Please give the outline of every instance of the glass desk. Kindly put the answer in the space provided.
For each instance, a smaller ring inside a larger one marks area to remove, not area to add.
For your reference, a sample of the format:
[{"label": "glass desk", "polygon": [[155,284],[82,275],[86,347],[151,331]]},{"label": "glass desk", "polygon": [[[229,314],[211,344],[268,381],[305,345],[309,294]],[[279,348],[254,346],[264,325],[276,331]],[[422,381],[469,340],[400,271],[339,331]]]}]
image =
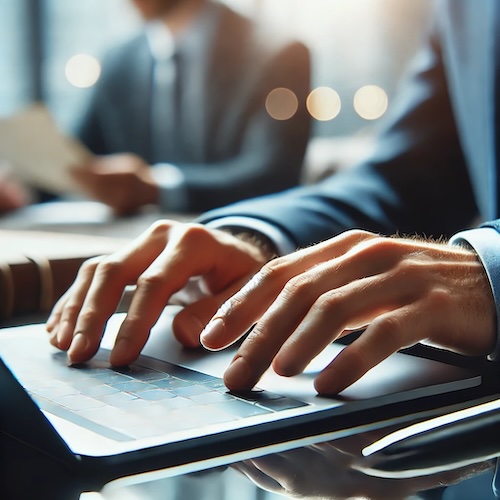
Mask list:
[{"label": "glass desk", "polygon": [[127,484],[127,479],[108,484],[100,494],[83,494],[80,500],[234,500],[276,500],[283,498],[354,500],[359,499],[386,500],[404,499],[483,500],[494,499],[492,484],[495,465],[494,461],[483,461],[463,468],[446,470],[441,473],[426,476],[403,479],[383,479],[367,475],[356,469],[362,448],[377,438],[380,431],[376,431],[265,456],[199,472],[164,478],[143,475],[137,484]]}]

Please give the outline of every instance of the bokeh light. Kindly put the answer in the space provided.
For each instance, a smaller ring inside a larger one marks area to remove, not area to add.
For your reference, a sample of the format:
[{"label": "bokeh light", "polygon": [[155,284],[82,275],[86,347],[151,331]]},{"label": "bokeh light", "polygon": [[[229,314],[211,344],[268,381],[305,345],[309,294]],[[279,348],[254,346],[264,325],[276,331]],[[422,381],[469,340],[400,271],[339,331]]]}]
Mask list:
[{"label": "bokeh light", "polygon": [[327,87],[318,87],[310,93],[307,99],[306,105],[309,112],[313,118],[319,121],[326,121],[333,120],[340,113],[341,107],[341,100],[337,92],[331,88]]},{"label": "bokeh light", "polygon": [[292,90],[285,88],[275,88],[267,96],[265,105],[268,113],[273,119],[280,120],[288,120],[294,116],[298,109],[298,98]]},{"label": "bokeh light", "polygon": [[92,86],[96,83],[100,76],[101,70],[100,62],[93,56],[86,54],[76,54],[67,61],[65,68],[65,75],[70,84],[79,88],[87,88]]},{"label": "bokeh light", "polygon": [[387,112],[389,102],[387,94],[382,88],[376,85],[367,85],[360,88],[356,93],[354,97],[354,108],[358,115],[367,120],[375,120],[383,116]]}]

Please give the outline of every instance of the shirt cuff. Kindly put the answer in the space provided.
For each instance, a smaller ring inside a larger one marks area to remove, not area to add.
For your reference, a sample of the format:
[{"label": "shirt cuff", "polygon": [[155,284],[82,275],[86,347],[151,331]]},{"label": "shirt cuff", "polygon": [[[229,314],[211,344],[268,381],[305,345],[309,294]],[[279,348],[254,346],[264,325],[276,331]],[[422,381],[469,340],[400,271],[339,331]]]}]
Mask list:
[{"label": "shirt cuff", "polygon": [[261,234],[270,240],[274,245],[279,256],[291,253],[297,249],[292,240],[289,238],[275,226],[259,219],[254,219],[250,217],[238,216],[229,216],[207,222],[205,226],[216,229],[220,229],[243,230]]},{"label": "shirt cuff", "polygon": [[163,163],[153,165],[152,170],[152,175],[160,190],[159,199],[159,204],[162,210],[169,212],[186,212],[188,209],[188,198],[185,177],[181,169],[172,164]]},{"label": "shirt cuff", "polygon": [[494,228],[478,228],[460,232],[453,236],[450,240],[450,244],[455,245],[464,243],[470,247],[475,251],[484,267],[491,286],[496,308],[497,340],[496,345],[492,353],[489,354],[488,359],[496,361],[500,361],[500,323],[498,320],[500,317],[500,235]]}]

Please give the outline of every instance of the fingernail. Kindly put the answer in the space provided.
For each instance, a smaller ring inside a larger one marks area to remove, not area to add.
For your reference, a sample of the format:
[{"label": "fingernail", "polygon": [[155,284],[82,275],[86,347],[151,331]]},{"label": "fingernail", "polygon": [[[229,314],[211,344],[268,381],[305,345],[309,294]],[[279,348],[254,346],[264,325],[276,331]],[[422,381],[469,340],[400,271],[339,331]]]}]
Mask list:
[{"label": "fingernail", "polygon": [[251,373],[248,365],[245,359],[240,356],[234,360],[224,373],[224,381],[227,387],[234,390],[250,389],[254,384],[251,378]]},{"label": "fingernail", "polygon": [[52,314],[47,320],[45,326],[46,330],[50,333],[53,330],[56,323],[55,320],[55,318]]},{"label": "fingernail", "polygon": [[314,382],[314,386],[318,394],[328,396],[336,395],[343,389],[339,383],[337,377],[333,377],[332,375],[328,375],[323,372],[319,374]]},{"label": "fingernail", "polygon": [[203,346],[209,349],[212,348],[218,348],[223,341],[225,336],[226,331],[225,324],[222,318],[215,318],[208,323],[201,333],[200,338],[201,343],[202,342]]},{"label": "fingernail", "polygon": [[88,341],[86,336],[81,333],[77,333],[73,338],[73,339],[67,353],[68,361],[71,364],[78,362],[78,354],[83,353],[87,350],[88,346]]},{"label": "fingernail", "polygon": [[112,350],[110,357],[110,361],[111,365],[116,366],[122,366],[128,363],[128,359],[130,356],[130,344],[127,338],[118,338]]}]

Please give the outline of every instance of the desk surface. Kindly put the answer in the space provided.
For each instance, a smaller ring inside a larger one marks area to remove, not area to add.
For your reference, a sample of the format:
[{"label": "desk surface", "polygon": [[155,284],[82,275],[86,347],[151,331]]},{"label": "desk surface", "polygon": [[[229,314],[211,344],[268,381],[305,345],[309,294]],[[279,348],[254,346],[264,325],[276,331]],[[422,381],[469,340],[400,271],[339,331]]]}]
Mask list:
[{"label": "desk surface", "polygon": [[0,229],[31,230],[40,230],[114,237],[120,237],[133,238],[139,234],[155,221],[161,218],[170,218],[176,220],[191,221],[196,215],[182,214],[163,214],[153,207],[146,208],[138,214],[127,217],[115,217],[109,207],[95,201],[81,201],[56,201],[28,206],[0,217]]}]

